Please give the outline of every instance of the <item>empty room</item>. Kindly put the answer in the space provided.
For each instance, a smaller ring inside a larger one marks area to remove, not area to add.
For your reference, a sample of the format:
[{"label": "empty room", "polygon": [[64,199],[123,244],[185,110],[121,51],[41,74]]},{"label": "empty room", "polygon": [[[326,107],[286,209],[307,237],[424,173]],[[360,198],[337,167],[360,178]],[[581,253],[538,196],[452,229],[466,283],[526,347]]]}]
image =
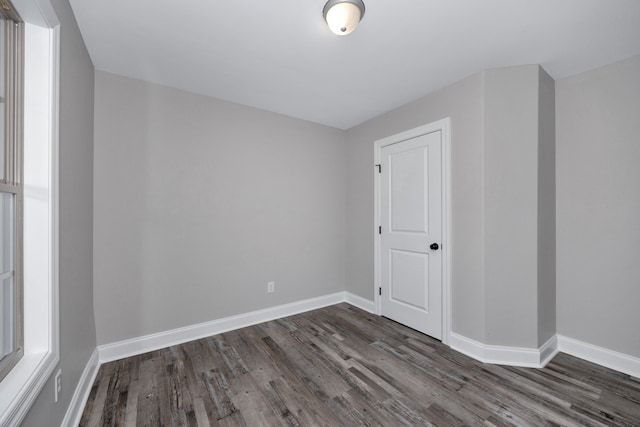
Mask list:
[{"label": "empty room", "polygon": [[0,426],[36,426],[640,426],[640,2],[633,0],[298,0],[248,1],[0,0],[0,105],[3,141],[0,159],[1,290],[0,295]]}]

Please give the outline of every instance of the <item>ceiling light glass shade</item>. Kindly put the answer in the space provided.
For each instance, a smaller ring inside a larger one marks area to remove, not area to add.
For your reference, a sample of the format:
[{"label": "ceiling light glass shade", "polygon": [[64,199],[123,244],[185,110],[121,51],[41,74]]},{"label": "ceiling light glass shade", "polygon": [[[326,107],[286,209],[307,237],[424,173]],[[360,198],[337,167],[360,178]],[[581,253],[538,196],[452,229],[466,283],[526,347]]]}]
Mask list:
[{"label": "ceiling light glass shade", "polygon": [[338,35],[347,35],[354,31],[364,15],[365,9],[364,3],[360,0],[329,0],[326,4],[323,10],[324,17],[331,31]]}]

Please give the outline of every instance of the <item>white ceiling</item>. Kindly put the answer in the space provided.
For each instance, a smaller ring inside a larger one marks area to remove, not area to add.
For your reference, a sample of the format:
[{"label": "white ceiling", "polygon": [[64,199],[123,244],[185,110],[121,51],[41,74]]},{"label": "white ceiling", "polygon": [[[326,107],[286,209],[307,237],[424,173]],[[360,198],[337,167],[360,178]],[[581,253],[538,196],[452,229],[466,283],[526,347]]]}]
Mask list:
[{"label": "white ceiling", "polygon": [[640,0],[365,0],[366,14],[354,34],[340,37],[330,32],[322,17],[323,0],[70,0],[91,57],[97,69],[206,95],[343,129],[347,129],[483,69],[521,64],[540,64],[556,79],[561,78],[640,54]]}]

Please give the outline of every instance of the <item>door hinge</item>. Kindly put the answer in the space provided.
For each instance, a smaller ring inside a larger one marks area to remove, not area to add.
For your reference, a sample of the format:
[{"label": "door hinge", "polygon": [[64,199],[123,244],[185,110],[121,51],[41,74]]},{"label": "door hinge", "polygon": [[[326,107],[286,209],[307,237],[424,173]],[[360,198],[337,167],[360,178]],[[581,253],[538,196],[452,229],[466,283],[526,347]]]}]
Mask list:
[{"label": "door hinge", "polygon": [[381,236],[382,232],[382,228],[383,227],[379,226],[379,233]]},{"label": "door hinge", "polygon": [[379,287],[379,294],[381,297],[382,293],[382,289],[383,288]]},{"label": "door hinge", "polygon": [[374,166],[378,168],[378,172],[381,173],[382,169],[382,168],[381,164],[377,164]]}]

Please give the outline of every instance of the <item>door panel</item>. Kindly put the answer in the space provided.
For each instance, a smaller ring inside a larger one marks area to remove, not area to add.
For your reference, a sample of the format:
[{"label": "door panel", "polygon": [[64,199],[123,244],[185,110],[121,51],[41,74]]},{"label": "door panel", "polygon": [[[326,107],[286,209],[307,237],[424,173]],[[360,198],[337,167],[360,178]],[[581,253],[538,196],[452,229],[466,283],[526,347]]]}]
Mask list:
[{"label": "door panel", "polygon": [[383,315],[436,338],[442,339],[442,251],[429,249],[432,243],[442,244],[442,178],[441,174],[442,138],[441,131],[437,131],[382,147],[380,152],[382,169],[380,192],[380,215],[382,230],[380,237],[382,286],[381,307]]},{"label": "door panel", "polygon": [[423,286],[414,286],[414,282],[425,283],[428,279],[428,257],[421,253],[391,249],[390,254],[391,258],[390,263],[390,273],[391,277],[389,294],[392,301],[396,303],[403,304],[423,310],[428,310],[428,293]]},{"label": "door panel", "polygon": [[426,180],[424,176],[425,171],[422,166],[427,162],[424,156],[428,156],[428,151],[422,148],[390,154],[389,160],[391,164],[389,170],[391,175],[390,182],[393,187],[390,193],[393,200],[390,204],[391,231],[402,232],[425,233],[427,229],[427,199],[423,196],[426,190],[425,186]]}]

